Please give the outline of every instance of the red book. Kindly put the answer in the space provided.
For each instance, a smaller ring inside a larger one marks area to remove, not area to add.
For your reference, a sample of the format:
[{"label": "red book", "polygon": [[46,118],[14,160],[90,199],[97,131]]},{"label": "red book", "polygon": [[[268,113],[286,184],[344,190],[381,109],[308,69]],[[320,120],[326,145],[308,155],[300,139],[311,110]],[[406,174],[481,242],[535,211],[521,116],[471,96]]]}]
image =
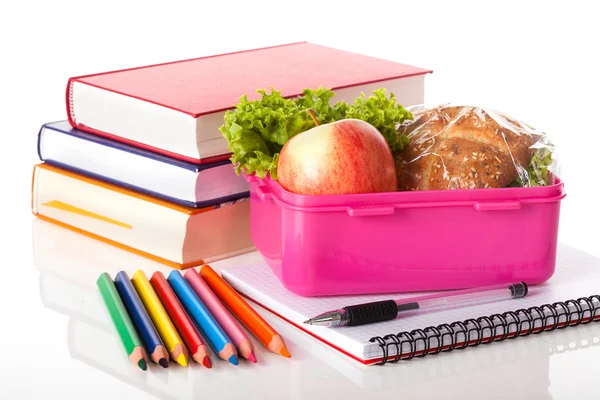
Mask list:
[{"label": "red book", "polygon": [[285,97],[293,97],[302,94],[303,89],[330,88],[337,94],[331,101],[345,100],[351,102],[362,92],[368,93],[383,86],[396,94],[398,102],[404,105],[423,103],[424,76],[432,71],[398,63],[304,42],[237,52],[71,78],[68,82],[66,98],[68,117],[72,127],[186,161],[203,163],[229,157],[227,142],[218,129],[223,123],[224,112],[234,107],[244,93],[250,100],[260,98],[257,89],[276,89]]}]

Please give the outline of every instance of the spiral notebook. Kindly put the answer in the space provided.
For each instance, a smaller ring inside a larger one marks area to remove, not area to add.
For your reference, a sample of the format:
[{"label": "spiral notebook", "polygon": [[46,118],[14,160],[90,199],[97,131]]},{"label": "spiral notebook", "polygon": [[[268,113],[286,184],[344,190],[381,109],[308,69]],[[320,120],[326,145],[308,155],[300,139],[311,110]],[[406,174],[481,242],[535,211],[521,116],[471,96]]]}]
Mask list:
[{"label": "spiral notebook", "polygon": [[266,264],[242,265],[221,270],[222,276],[239,292],[252,301],[331,347],[366,365],[381,364],[449,351],[565,328],[600,320],[600,259],[566,245],[559,245],[556,272],[550,280],[544,284],[530,287],[527,297],[474,305],[425,311],[411,311],[392,321],[352,327],[332,328],[304,325],[303,321],[323,312],[349,305],[389,299],[401,299],[423,295],[428,293],[370,295],[366,296],[342,296],[307,298],[296,295],[286,290]]}]

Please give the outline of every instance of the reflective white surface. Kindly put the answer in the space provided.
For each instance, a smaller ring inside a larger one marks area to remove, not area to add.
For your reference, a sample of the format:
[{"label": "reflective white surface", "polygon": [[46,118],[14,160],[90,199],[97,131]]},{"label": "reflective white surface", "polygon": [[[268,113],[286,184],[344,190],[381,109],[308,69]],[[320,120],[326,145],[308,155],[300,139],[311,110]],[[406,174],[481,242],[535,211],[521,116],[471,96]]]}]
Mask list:
[{"label": "reflective white surface", "polygon": [[[364,367],[261,309],[256,308],[284,337],[292,356],[290,360],[268,352],[257,345],[258,364],[243,362],[237,367],[218,360],[210,370],[196,364],[184,368],[172,363],[166,371],[152,364],[149,371],[142,372],[127,361],[116,333],[105,311],[95,286],[95,280],[100,272],[107,271],[113,274],[120,269],[130,272],[141,268],[149,274],[155,270],[171,271],[161,265],[34,218],[31,223],[33,263],[21,265],[9,284],[23,284],[23,292],[20,298],[3,296],[1,301],[13,303],[3,317],[9,323],[0,330],[2,342],[6,344],[1,364],[3,394],[10,398],[52,397],[67,393],[69,398],[185,399],[206,398],[264,398],[283,399],[332,398],[359,399],[373,396],[384,399],[411,398],[441,398],[451,393],[453,398],[473,399],[490,398],[541,399],[598,398],[600,391],[595,381],[600,353],[600,324],[592,324],[401,362],[393,365]],[[216,268],[258,258],[258,254],[254,253],[212,264]]]}]

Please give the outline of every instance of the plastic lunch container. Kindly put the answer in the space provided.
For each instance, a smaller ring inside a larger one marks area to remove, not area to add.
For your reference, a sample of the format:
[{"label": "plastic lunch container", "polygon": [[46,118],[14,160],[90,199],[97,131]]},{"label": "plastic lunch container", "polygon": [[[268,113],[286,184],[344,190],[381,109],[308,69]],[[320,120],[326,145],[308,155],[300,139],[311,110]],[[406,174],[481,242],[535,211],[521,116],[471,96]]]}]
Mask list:
[{"label": "plastic lunch container", "polygon": [[340,295],[456,289],[517,281],[538,284],[548,280],[555,270],[560,204],[565,195],[563,184],[558,178],[550,186],[460,190],[440,190],[322,196],[298,195],[284,190],[277,181],[245,175],[250,184],[251,218],[251,237],[257,249],[286,288],[297,295],[305,296]]}]

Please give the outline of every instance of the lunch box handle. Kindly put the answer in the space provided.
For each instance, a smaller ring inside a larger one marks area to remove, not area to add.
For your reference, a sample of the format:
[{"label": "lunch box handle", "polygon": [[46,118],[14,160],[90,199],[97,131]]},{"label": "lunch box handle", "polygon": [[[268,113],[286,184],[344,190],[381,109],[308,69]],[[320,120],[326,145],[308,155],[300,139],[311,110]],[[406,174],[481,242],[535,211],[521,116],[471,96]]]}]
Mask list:
[{"label": "lunch box handle", "polygon": [[270,188],[269,187],[265,185],[266,186],[257,186],[255,190],[260,200],[266,201],[271,200],[273,199],[273,195]]},{"label": "lunch box handle", "polygon": [[478,211],[488,211],[511,210],[517,210],[521,208],[521,202],[517,200],[513,200],[509,201],[487,202],[476,202],[473,207]]},{"label": "lunch box handle", "polygon": [[386,205],[388,206],[366,207],[359,207],[355,208],[349,207],[346,210],[349,216],[354,217],[369,216],[373,216],[390,215],[394,213],[395,209],[394,205]]}]

